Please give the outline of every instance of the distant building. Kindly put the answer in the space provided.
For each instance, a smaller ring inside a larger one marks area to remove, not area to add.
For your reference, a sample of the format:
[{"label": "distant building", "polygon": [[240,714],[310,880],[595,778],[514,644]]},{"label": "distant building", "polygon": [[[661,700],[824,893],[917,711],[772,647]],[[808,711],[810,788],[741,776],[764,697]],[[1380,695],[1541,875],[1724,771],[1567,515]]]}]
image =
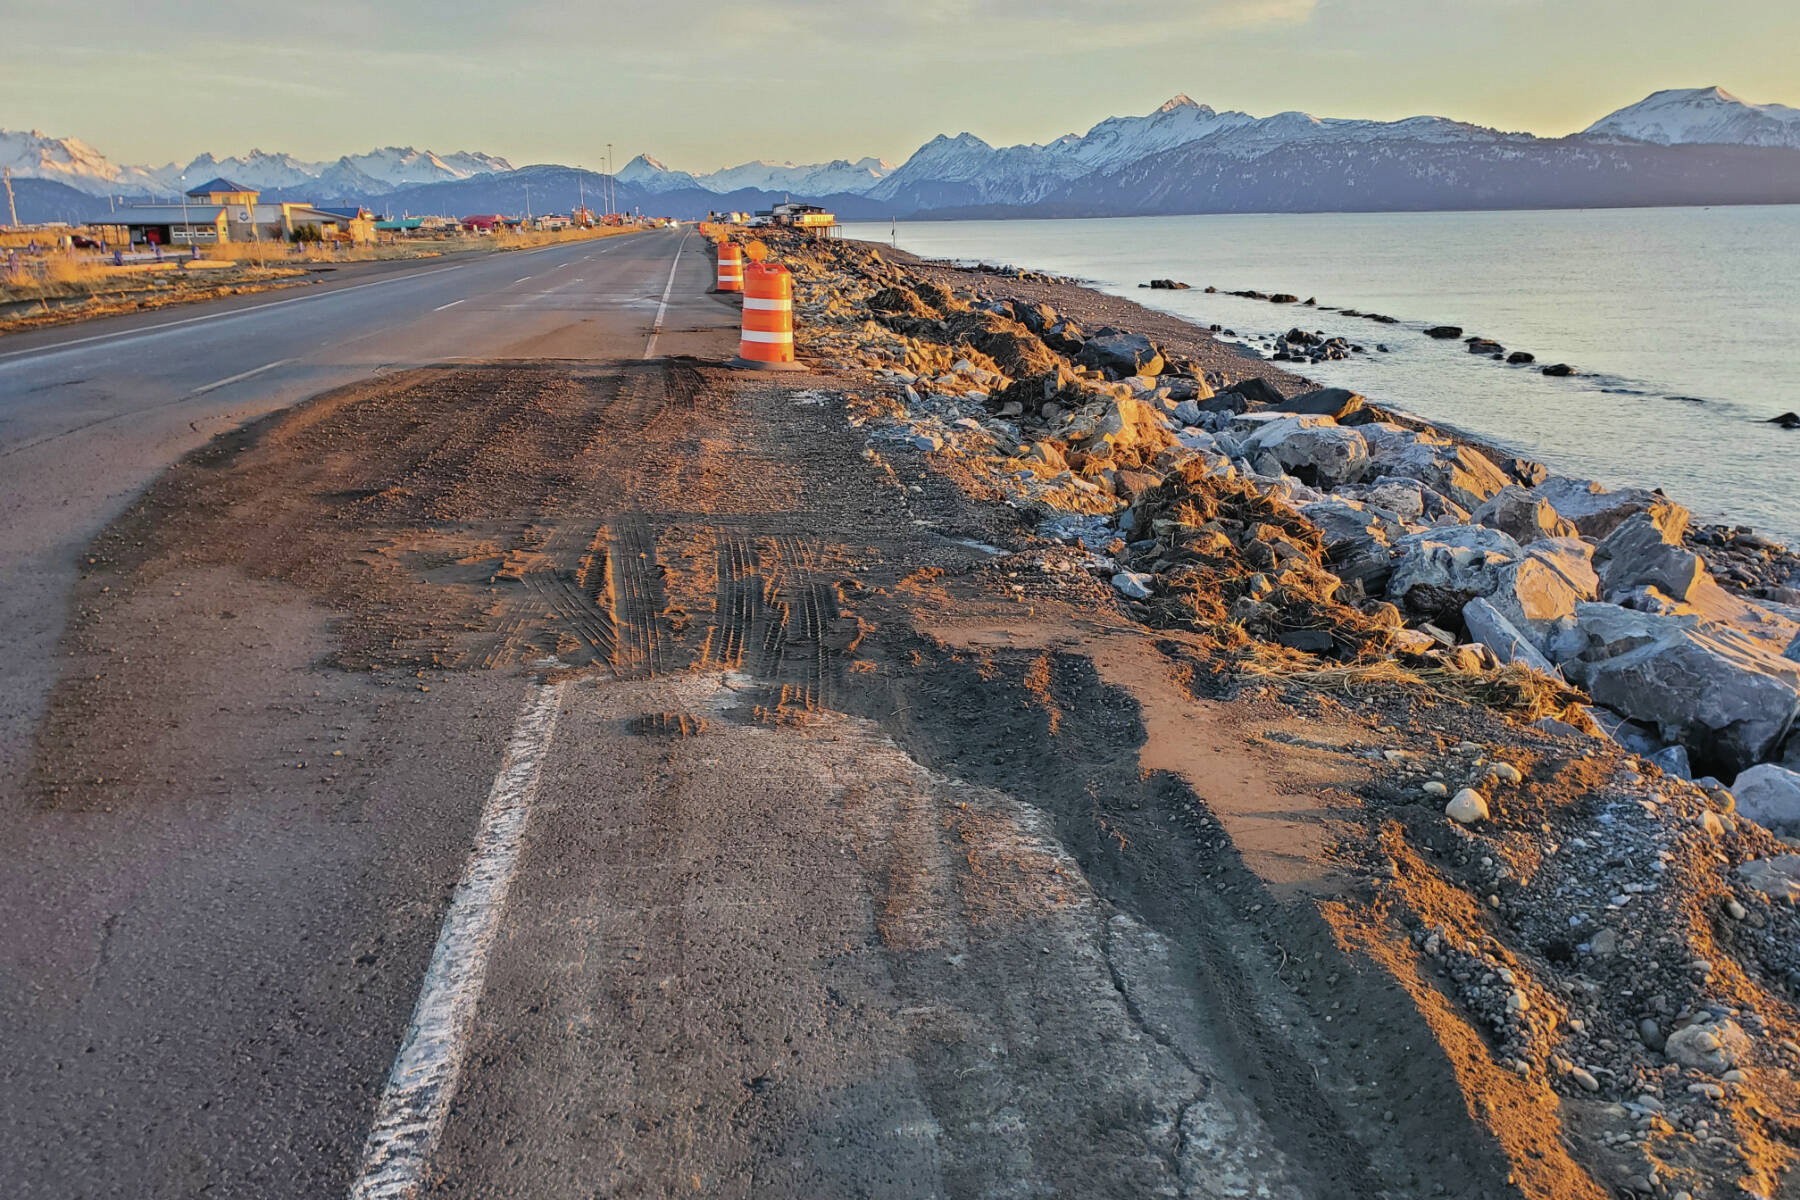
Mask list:
[{"label": "distant building", "polygon": [[789,202],[775,205],[769,214],[771,223],[776,225],[814,230],[828,229],[836,224],[835,215],[819,206],[801,203]]},{"label": "distant building", "polygon": [[313,226],[324,240],[372,241],[374,234],[373,216],[363,208],[322,209],[305,202],[260,202],[260,191],[218,177],[186,192],[186,204],[137,205],[120,208],[115,219],[126,229],[133,244],[202,245],[230,242],[287,241],[302,227]]}]

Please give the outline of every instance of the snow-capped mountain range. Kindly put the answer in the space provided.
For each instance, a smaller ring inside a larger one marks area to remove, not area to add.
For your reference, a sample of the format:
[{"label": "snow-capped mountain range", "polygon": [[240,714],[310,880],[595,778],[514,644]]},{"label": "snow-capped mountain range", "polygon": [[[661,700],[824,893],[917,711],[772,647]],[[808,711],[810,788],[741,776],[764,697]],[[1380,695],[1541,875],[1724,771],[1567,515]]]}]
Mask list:
[{"label": "snow-capped mountain range", "polygon": [[639,155],[618,171],[617,178],[622,183],[635,185],[652,194],[663,194],[694,187],[722,195],[743,189],[810,196],[837,194],[864,194],[895,168],[893,163],[870,156],[854,162],[842,159],[820,164],[772,163],[760,159],[702,175],[672,170],[649,155]]},{"label": "snow-capped mountain range", "polygon": [[185,165],[173,163],[160,167],[115,165],[92,146],[76,138],[57,138],[38,132],[0,132],[0,166],[11,166],[15,177],[53,180],[89,194],[135,197],[171,195],[191,186],[219,177],[271,192],[315,188],[333,196],[383,192],[407,185],[461,180],[515,169],[504,158],[465,151],[443,156],[409,147],[386,147],[328,162],[307,162],[286,154],[253,150],[245,155],[220,158],[205,152]]},{"label": "snow-capped mountain range", "polygon": [[[971,133],[935,137],[898,166],[877,158],[808,164],[756,161],[703,174],[673,170],[646,154],[632,159],[616,175],[619,206],[694,217],[714,208],[764,207],[783,198],[822,200],[845,218],[904,216],[1102,215],[1252,211],[1323,211],[1800,202],[1800,108],[1745,102],[1716,87],[1658,92],[1567,137],[1547,138],[1430,116],[1386,121],[1318,117],[1294,110],[1263,117],[1208,107],[1180,94],[1143,117],[1114,117],[1042,144],[994,146]],[[166,196],[219,175],[294,199],[363,201],[399,211],[514,211],[531,196],[572,204],[603,177],[551,164],[518,168],[492,155],[389,148],[318,163],[257,151],[225,159],[203,154],[184,167],[120,166],[80,140],[0,131],[0,162],[44,198],[21,207],[22,219],[92,219],[92,198]],[[35,202],[48,218],[24,217]]]}]

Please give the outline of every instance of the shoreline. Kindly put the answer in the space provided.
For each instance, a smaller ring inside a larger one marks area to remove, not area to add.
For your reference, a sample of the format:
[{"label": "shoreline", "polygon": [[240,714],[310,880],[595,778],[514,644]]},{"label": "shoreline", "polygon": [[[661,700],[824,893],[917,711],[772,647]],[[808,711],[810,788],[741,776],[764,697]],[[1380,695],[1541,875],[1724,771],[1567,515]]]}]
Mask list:
[{"label": "shoreline", "polygon": [[[1663,489],[1708,521],[1745,526],[1800,548],[1800,512],[1779,497],[1799,484],[1788,434],[1774,423],[1794,408],[1795,373],[1787,346],[1795,312],[1781,280],[1792,254],[1783,249],[1765,263],[1746,248],[1756,234],[1786,240],[1796,209],[1628,212],[1380,222],[1339,215],[1223,221],[1208,217],[1075,224],[914,227],[898,233],[907,246],[931,257],[1011,263],[1055,271],[1207,327],[1221,323],[1268,356],[1292,325],[1362,344],[1370,352],[1291,369],[1510,445],[1573,475]],[[1464,340],[1431,341],[1423,333],[1445,322],[1538,357],[1533,366],[1502,366],[1465,352]],[[1233,295],[1248,290],[1318,299],[1317,315]],[[1634,265],[1617,254],[1642,238],[1669,249],[1657,265]],[[1402,318],[1397,329],[1324,311],[1342,307]],[[1165,275],[1190,283],[1187,295],[1138,286]],[[1695,274],[1714,245],[1722,246],[1718,274]],[[887,230],[852,225],[845,231],[887,245]],[[1572,364],[1573,378],[1539,378],[1543,365]]]},{"label": "shoreline", "polygon": [[[1075,288],[1135,309],[1139,315],[1176,319],[1221,348],[1238,352],[1245,361],[1270,367],[1274,376],[1288,380],[1302,390],[1339,386],[1312,380],[1299,372],[1303,365],[1316,365],[1296,356],[1292,361],[1262,353],[1256,345],[1265,340],[1280,341],[1281,334],[1265,335],[1229,331],[1166,309],[1156,308],[1104,289],[1112,285],[1124,291],[1125,284],[1109,285],[1100,281],[969,258],[927,258],[877,242],[853,239],[886,255],[898,254],[914,260],[917,265],[955,272],[991,273],[1004,278],[1010,271],[1053,280],[1060,286]],[[1383,401],[1379,396],[1369,395],[1369,401],[1386,413],[1455,437],[1460,442],[1498,459],[1539,454],[1547,468],[1557,469],[1556,454],[1505,440],[1504,436],[1471,430],[1452,420],[1427,415]],[[1798,578],[1793,588],[1800,587],[1800,539],[1774,538],[1727,512],[1697,525],[1696,529],[1732,535],[1750,534],[1793,552],[1789,571]],[[1412,319],[1400,320],[1375,313],[1298,300],[1275,307],[1294,311],[1327,313],[1379,323],[1374,328],[1393,327],[1410,332],[1423,332],[1428,326]],[[1271,303],[1270,297],[1206,285],[1186,285],[1173,289],[1160,288],[1154,283],[1138,283],[1136,290],[1153,292],[1168,290],[1223,295]],[[1631,382],[1607,372],[1587,371],[1574,366],[1566,377],[1555,373],[1549,377]],[[1796,427],[1786,419],[1794,414],[1786,413],[1769,419],[1748,418],[1753,425],[1772,427],[1771,433],[1780,433]],[[1545,367],[1565,367],[1569,364],[1536,361],[1524,364],[1502,363],[1511,369],[1546,374]],[[1664,481],[1647,481],[1620,487],[1643,487],[1666,495]],[[1667,392],[1658,397],[1673,402],[1706,403]],[[1467,339],[1459,327],[1452,344],[1460,348]],[[1606,389],[1613,394],[1640,394]],[[1611,210],[1558,210],[1553,211],[1615,211]],[[1680,504],[1679,494],[1669,498]],[[1513,210],[1479,210],[1505,212]]]}]

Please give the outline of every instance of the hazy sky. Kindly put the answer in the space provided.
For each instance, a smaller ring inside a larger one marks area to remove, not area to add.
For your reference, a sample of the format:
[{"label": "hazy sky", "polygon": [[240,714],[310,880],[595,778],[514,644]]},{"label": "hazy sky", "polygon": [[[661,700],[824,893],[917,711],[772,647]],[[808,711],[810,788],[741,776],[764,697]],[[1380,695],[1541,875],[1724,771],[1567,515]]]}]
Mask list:
[{"label": "hazy sky", "polygon": [[1048,140],[1110,115],[1144,113],[1179,91],[1218,108],[1392,118],[1428,113],[1546,134],[1568,133],[1658,88],[1721,85],[1750,101],[1800,103],[1800,4],[1792,0],[790,0],[517,0],[330,0],[287,7],[212,0],[0,0],[0,127],[82,137],[115,161],[152,163],[259,148],[321,159],[389,144],[498,153],[518,164],[551,161],[601,167],[610,140],[618,163],[645,151],[678,168],[704,170],[753,158],[816,160],[877,154],[899,161],[936,133],[968,130],[996,144]]}]

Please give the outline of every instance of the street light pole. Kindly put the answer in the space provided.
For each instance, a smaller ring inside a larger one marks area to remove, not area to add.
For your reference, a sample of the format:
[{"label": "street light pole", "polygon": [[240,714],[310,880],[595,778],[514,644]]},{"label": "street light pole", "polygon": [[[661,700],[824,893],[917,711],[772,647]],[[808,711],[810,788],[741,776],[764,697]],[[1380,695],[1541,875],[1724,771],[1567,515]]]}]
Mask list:
[{"label": "street light pole", "polygon": [[607,143],[608,211],[609,217],[616,208],[616,180],[614,176],[613,159],[613,143]]},{"label": "street light pole", "polygon": [[184,232],[188,240],[191,257],[193,253],[193,233],[188,211],[188,197],[185,185],[185,173],[178,177],[182,193],[181,197]]}]

